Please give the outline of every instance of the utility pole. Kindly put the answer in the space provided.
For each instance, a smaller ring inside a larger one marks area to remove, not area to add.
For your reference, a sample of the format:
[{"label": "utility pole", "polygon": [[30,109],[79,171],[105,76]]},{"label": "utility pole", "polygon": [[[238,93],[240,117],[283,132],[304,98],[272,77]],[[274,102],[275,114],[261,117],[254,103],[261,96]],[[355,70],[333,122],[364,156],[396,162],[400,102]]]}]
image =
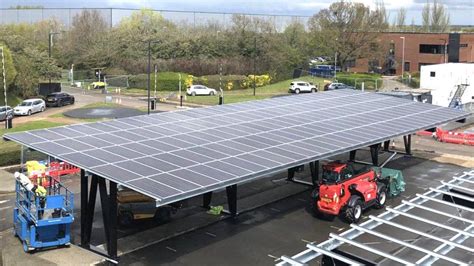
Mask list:
[{"label": "utility pole", "polygon": [[5,103],[5,124],[6,128],[10,127],[8,125],[9,121],[7,118],[8,111],[7,106],[7,95],[6,78],[5,64],[4,55],[4,48],[0,46],[1,53],[2,57],[2,64],[3,82],[4,95]]},{"label": "utility pole", "polygon": [[256,64],[257,46],[257,38],[255,35],[254,40],[254,49],[253,72],[254,72],[253,77],[254,82],[253,83],[253,96],[256,96]]},{"label": "utility pole", "polygon": [[336,67],[337,69],[337,50],[335,53],[334,68],[334,80],[336,81],[337,76],[336,71],[337,73]]},{"label": "utility pole", "polygon": [[148,116],[150,113],[150,79],[151,71],[150,67],[151,63],[151,44],[152,40],[148,41],[148,62],[147,85],[147,89],[148,97],[147,95],[148,100],[147,110]]},{"label": "utility pole", "polygon": [[[158,67],[156,63],[154,66],[154,98],[155,100],[156,101],[157,98],[156,94],[157,92],[157,75]],[[155,103],[156,106],[156,103],[156,102]],[[157,108],[155,107],[157,106],[154,107]]]},{"label": "utility pole", "polygon": [[[60,33],[58,32],[50,32],[48,35],[48,44],[49,58],[53,57],[52,56],[52,54],[53,36]],[[51,76],[49,73],[49,88],[51,88]]]},{"label": "utility pole", "polygon": [[404,83],[404,79],[405,63],[405,38],[404,36],[399,38],[402,39],[402,83]]}]

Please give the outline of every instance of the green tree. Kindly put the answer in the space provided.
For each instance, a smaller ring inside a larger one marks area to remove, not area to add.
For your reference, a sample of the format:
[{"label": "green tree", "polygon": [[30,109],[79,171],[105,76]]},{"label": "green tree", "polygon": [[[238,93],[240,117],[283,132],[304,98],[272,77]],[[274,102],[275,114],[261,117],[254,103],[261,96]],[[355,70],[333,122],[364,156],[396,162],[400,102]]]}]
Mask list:
[{"label": "green tree", "polygon": [[386,14],[383,7],[379,5],[375,11],[370,11],[370,8],[360,3],[346,2],[338,2],[331,4],[329,8],[320,11],[310,19],[309,26],[312,37],[312,42],[317,44],[323,50],[331,54],[337,53],[338,64],[347,69],[348,61],[360,58],[371,58],[381,50],[379,39],[380,33],[388,28],[388,24],[386,18]]},{"label": "green tree", "polygon": [[57,66],[55,59],[49,57],[47,51],[41,51],[35,48],[26,48],[23,53],[17,56],[16,60],[16,64],[23,67],[18,68],[18,74],[15,80],[15,87],[17,91],[21,96],[26,97],[33,96],[37,94],[38,83],[47,81],[50,77],[53,80],[57,79],[61,77],[61,68]]},{"label": "green tree", "polygon": [[[5,44],[0,43],[0,47],[2,47],[3,51],[3,57],[4,55],[3,61],[5,65],[5,76],[7,92],[11,91],[11,88],[17,73],[13,60],[11,52]],[[0,105],[4,105],[5,104],[4,97],[4,82],[2,58],[0,58],[0,96],[1,102],[0,100]]]}]

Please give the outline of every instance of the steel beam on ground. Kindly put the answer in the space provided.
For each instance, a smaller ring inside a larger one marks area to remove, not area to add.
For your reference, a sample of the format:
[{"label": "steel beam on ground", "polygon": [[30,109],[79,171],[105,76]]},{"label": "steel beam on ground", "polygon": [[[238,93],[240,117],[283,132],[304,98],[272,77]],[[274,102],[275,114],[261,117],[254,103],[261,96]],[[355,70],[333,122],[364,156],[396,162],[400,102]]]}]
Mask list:
[{"label": "steel beam on ground", "polygon": [[351,265],[364,265],[358,262],[347,258],[343,256],[333,252],[332,251],[321,248],[313,244],[307,244],[307,248],[308,248],[315,251],[330,257],[348,264]]},{"label": "steel beam on ground", "polygon": [[427,200],[442,204],[447,205],[454,208],[469,212],[474,212],[474,209],[468,207],[453,203],[443,200],[427,196],[420,194],[417,193],[416,196]]},{"label": "steel beam on ground", "polygon": [[454,179],[469,183],[474,184],[474,180],[463,179],[463,178],[458,177],[454,177]]},{"label": "steel beam on ground", "polygon": [[386,258],[388,258],[394,261],[396,261],[405,265],[416,265],[412,263],[401,258],[399,258],[383,251],[373,248],[369,246],[352,240],[333,233],[330,233],[330,237],[331,237],[340,241],[354,246],[359,248]]},{"label": "steel beam on ground", "polygon": [[379,232],[372,230],[367,229],[362,227],[355,224],[350,224],[351,227],[369,234],[379,237],[406,247],[425,253],[436,257],[459,265],[464,265],[465,263],[456,259],[439,254],[430,250],[426,249],[420,247],[406,242]]},{"label": "steel beam on ground", "polygon": [[472,220],[461,217],[454,215],[441,211],[425,206],[418,204],[406,201],[407,200],[402,200],[402,203],[415,207],[421,209],[434,213],[454,219],[464,222],[469,223],[474,223]]},{"label": "steel beam on ground", "polygon": [[419,221],[436,226],[459,233],[469,235],[467,236],[474,237],[474,234],[467,232],[465,232],[462,230],[449,226],[433,221],[414,215],[396,210],[389,207],[386,207],[387,211],[396,213],[397,214],[403,216]]},{"label": "steel beam on ground", "polygon": [[474,249],[445,239],[443,238],[432,235],[412,228],[407,226],[406,226],[390,221],[374,216],[370,215],[369,218],[374,220],[403,230],[428,238],[439,241],[440,242],[449,244],[449,245],[463,249],[469,252],[474,252]]},{"label": "steel beam on ground", "polygon": [[443,194],[451,196],[457,198],[465,200],[470,202],[474,202],[474,197],[468,197],[461,194],[448,191],[446,191],[438,189],[432,188],[428,188],[432,191],[434,191]]},{"label": "steel beam on ground", "polygon": [[447,186],[451,188],[452,186],[452,188],[456,188],[466,191],[468,191],[474,195],[474,189],[469,188],[465,186],[461,186],[447,183],[443,181],[441,181],[442,184]]},{"label": "steel beam on ground", "polygon": [[[432,264],[439,259],[436,257],[431,255],[427,255],[422,258],[416,262],[418,266],[419,265],[423,265]],[[440,254],[446,254],[450,252],[450,251],[454,248],[447,243],[443,243],[435,249],[434,250],[434,251],[439,253]],[[468,239],[468,238],[470,238],[465,235],[459,233],[449,239],[449,241],[458,243],[462,243]],[[464,230],[465,231],[470,232],[474,232],[474,225],[471,225]]]}]

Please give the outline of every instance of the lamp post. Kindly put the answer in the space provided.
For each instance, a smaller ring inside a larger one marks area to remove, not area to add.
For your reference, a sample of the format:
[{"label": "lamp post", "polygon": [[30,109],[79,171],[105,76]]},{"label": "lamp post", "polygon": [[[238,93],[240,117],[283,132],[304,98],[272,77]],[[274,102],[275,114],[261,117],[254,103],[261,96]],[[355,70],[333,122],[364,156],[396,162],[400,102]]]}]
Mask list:
[{"label": "lamp post", "polygon": [[[49,47],[48,51],[49,57],[50,58],[52,57],[52,53],[53,37],[54,35],[61,34],[58,32],[49,32],[48,37],[48,49]],[[49,75],[49,90],[51,87],[51,75]]]},{"label": "lamp post", "polygon": [[403,42],[402,43],[402,84],[403,82],[404,77],[405,61],[405,37],[400,37],[400,40],[401,38]]},{"label": "lamp post", "polygon": [[148,40],[147,42],[148,44],[148,62],[147,73],[148,71],[147,78],[147,100],[148,98],[147,112],[148,116],[150,113],[150,96],[151,98],[150,91],[150,85],[151,67],[151,44],[154,43],[158,43],[159,41]]},{"label": "lamp post", "polygon": [[337,79],[336,75],[337,69],[336,71],[337,65],[337,50],[335,53],[334,68],[334,80],[336,83],[336,77]]},{"label": "lamp post", "polygon": [[7,103],[7,98],[6,75],[5,66],[4,53],[4,49],[1,45],[0,47],[2,58],[2,65],[3,83],[4,94],[5,104],[5,124],[7,129],[8,127],[9,120],[7,118],[8,114]]},{"label": "lamp post", "polygon": [[253,73],[254,71],[253,78],[254,82],[253,83],[253,96],[257,95],[256,94],[256,64],[257,46],[257,38],[255,35],[254,40],[254,50],[253,67]]}]

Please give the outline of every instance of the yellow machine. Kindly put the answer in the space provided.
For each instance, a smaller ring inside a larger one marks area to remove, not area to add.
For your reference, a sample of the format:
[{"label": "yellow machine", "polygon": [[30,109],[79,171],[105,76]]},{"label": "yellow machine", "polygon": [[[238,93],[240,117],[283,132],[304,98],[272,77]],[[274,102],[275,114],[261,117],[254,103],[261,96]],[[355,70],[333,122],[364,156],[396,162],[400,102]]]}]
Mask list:
[{"label": "yellow machine", "polygon": [[118,208],[118,217],[120,225],[125,226],[129,226],[135,221],[145,219],[153,219],[160,224],[168,222],[171,218],[171,215],[176,213],[181,206],[180,204],[169,205],[158,207],[156,207],[156,202],[154,199],[142,194],[120,186],[117,194]]}]

